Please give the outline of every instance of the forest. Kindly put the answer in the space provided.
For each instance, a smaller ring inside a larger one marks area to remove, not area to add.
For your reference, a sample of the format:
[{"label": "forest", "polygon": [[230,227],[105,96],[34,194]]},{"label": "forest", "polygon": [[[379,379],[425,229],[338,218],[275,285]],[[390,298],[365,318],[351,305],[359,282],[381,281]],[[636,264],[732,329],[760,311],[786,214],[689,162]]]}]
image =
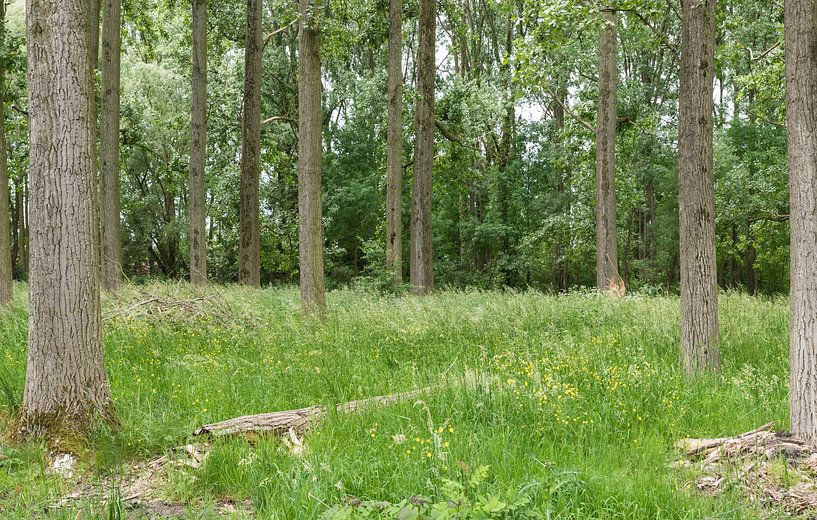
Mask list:
[{"label": "forest", "polygon": [[717,519],[816,518],[817,511],[817,8],[815,0],[38,0],[0,0],[0,518],[542,519]]}]

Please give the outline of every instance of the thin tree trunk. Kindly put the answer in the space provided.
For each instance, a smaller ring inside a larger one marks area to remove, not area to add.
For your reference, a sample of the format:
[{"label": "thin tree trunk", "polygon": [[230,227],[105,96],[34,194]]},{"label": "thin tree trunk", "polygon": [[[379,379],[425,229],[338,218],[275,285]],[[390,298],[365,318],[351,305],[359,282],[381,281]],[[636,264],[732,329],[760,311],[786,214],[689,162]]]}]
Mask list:
[{"label": "thin tree trunk", "polygon": [[416,294],[429,294],[433,289],[432,215],[432,174],[434,159],[435,78],[436,74],[435,52],[436,48],[436,0],[420,0],[417,70],[417,86],[419,94],[416,110],[416,133],[414,157],[414,173],[412,189],[412,205],[410,257],[410,277],[412,292]]},{"label": "thin tree trunk", "polygon": [[785,0],[785,33],[788,133],[788,157],[790,182],[791,242],[790,404],[792,434],[811,442],[817,442],[817,312],[817,265],[814,261],[814,252],[817,248],[817,193],[814,188],[817,183],[817,112],[813,109],[817,104],[817,11],[814,0]]},{"label": "thin tree trunk", "polygon": [[599,95],[596,148],[596,254],[597,288],[601,291],[610,291],[618,288],[619,284],[617,249],[615,172],[616,168],[615,146],[617,113],[617,85],[618,81],[617,58],[617,12],[608,9],[603,11],[604,25],[601,30],[599,44]]},{"label": "thin tree trunk", "polygon": [[88,32],[89,4],[80,0],[29,0],[27,12],[29,70],[28,75],[30,120],[31,246],[31,265],[28,358],[22,413],[22,435],[27,436],[50,435],[85,429],[89,426],[88,418],[97,413],[110,417],[112,401],[103,361],[100,306],[97,210],[95,206],[94,137],[92,69]]},{"label": "thin tree trunk", "polygon": [[[560,88],[555,94],[557,98],[552,104],[553,115],[557,134],[556,139],[561,154],[564,153],[563,133],[565,125],[565,113],[564,108],[567,96],[566,89]],[[565,253],[565,247],[561,240],[557,240],[555,247],[556,281],[556,286],[559,292],[566,292],[569,286],[567,257]],[[560,204],[564,202],[565,198],[565,190],[566,172],[564,168],[560,167],[557,173],[558,177],[557,184],[557,193],[560,200]],[[569,208],[566,208],[565,215],[570,214]]]},{"label": "thin tree trunk", "polygon": [[682,0],[682,50],[680,75],[679,126],[679,186],[681,285],[681,347],[685,369],[689,373],[719,369],[718,291],[715,252],[713,146],[713,94],[715,23],[715,0]]},{"label": "thin tree trunk", "polygon": [[261,126],[260,122],[261,102],[261,72],[263,43],[262,36],[262,0],[247,0],[247,16],[245,58],[245,76],[242,131],[243,135],[241,162],[240,208],[239,283],[253,287],[260,287],[260,149]]},{"label": "thin tree trunk", "polygon": [[100,165],[101,267],[102,287],[108,291],[115,290],[122,282],[122,265],[120,177],[120,137],[119,133],[120,121],[120,64],[121,42],[121,0],[104,0],[102,55],[102,94],[100,126]]},{"label": "thin tree trunk", "polygon": [[192,5],[192,88],[191,123],[191,146],[189,170],[189,187],[188,206],[190,226],[189,234],[190,282],[197,285],[205,283],[207,279],[206,242],[206,221],[205,200],[206,196],[205,177],[207,102],[207,0],[193,0]]},{"label": "thin tree trunk", "polygon": [[402,147],[403,74],[402,67],[402,24],[403,0],[390,0],[389,18],[388,112],[386,213],[386,268],[394,271],[395,282],[399,284],[402,280]]},{"label": "thin tree trunk", "polygon": [[[11,250],[12,250],[10,223],[10,207],[8,169],[7,148],[5,129],[4,93],[5,89],[5,68],[0,64],[0,306],[10,303],[12,296],[12,284],[13,274]],[[5,19],[6,5],[4,0],[0,0],[0,46],[5,44]]]},{"label": "thin tree trunk", "polygon": [[314,0],[300,0],[298,93],[299,97],[299,140],[298,145],[299,167],[298,187],[299,203],[299,230],[300,286],[303,314],[322,316],[326,311],[325,292],[322,215],[321,165],[322,159],[322,132],[320,34],[319,14]]}]

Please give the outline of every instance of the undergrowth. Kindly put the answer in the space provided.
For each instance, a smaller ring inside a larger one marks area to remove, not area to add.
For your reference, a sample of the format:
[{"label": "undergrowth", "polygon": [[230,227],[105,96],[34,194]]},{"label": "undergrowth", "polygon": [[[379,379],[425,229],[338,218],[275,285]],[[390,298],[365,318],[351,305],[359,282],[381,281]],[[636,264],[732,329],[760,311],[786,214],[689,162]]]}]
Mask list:
[{"label": "undergrowth", "polygon": [[[687,380],[679,369],[677,297],[635,296],[615,300],[593,294],[548,295],[510,292],[442,292],[426,298],[380,296],[360,289],[330,292],[326,322],[302,320],[297,289],[212,288],[202,291],[180,284],[125,287],[103,305],[106,361],[121,428],[98,431],[89,439],[74,480],[46,474],[47,454],[41,445],[0,446],[0,514],[3,518],[76,517],[76,510],[101,519],[129,515],[120,499],[78,504],[56,511],[45,509],[81,481],[110,479],[135,464],[166,454],[168,449],[191,442],[190,434],[197,426],[240,415],[333,403],[442,384],[442,388],[413,401],[368,409],[356,414],[331,414],[306,436],[304,453],[296,457],[279,439],[218,439],[203,467],[172,466],[161,474],[157,499],[186,507],[191,517],[216,517],[222,502],[249,503],[261,518],[434,518],[437,510],[458,518],[672,519],[756,518],[759,513],[730,493],[705,499],[683,488],[684,478],[668,466],[676,438],[735,435],[771,420],[787,426],[787,301],[726,294],[721,297],[722,376]],[[27,325],[23,286],[18,286],[16,305],[0,314],[0,423],[18,410],[24,381]],[[491,380],[490,384],[449,384],[470,374]]]}]

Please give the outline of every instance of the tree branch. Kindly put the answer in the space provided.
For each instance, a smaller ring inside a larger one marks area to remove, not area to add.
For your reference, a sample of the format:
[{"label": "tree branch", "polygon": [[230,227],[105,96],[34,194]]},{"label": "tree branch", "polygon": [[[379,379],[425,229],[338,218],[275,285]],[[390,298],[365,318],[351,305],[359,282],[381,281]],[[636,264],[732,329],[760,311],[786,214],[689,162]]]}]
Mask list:
[{"label": "tree branch", "polygon": [[548,93],[558,105],[560,105],[568,115],[569,115],[577,122],[593,134],[597,134],[597,130],[589,123],[583,119],[571,109],[564,103],[562,101],[559,96],[555,94],[552,90],[546,89]]},{"label": "tree branch", "polygon": [[465,148],[473,150],[479,152],[479,149],[472,145],[467,144],[462,137],[455,134],[445,127],[439,120],[435,118],[434,123],[436,127],[446,139],[459,145]]}]

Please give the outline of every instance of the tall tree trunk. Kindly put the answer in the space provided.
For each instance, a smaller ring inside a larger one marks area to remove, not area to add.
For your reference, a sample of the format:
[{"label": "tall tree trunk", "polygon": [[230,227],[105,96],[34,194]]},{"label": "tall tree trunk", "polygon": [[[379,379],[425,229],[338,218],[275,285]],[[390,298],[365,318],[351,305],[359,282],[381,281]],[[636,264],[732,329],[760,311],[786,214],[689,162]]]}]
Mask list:
[{"label": "tall tree trunk", "polygon": [[89,4],[80,0],[29,0],[27,14],[29,68],[28,73],[30,119],[31,261],[28,360],[22,414],[24,436],[48,435],[87,428],[89,418],[98,412],[108,417],[112,410],[112,400],[103,363],[97,233],[98,227],[95,196],[93,94],[89,45]]},{"label": "tall tree trunk", "polygon": [[247,0],[247,16],[245,58],[245,75],[242,130],[243,140],[241,159],[239,278],[241,284],[260,288],[260,148],[261,126],[260,118],[261,104],[262,27],[262,0]]},{"label": "tall tree trunk", "polygon": [[[12,285],[13,273],[11,253],[12,249],[10,223],[10,208],[7,147],[5,128],[5,102],[3,94],[5,90],[5,69],[0,63],[0,306],[8,304],[12,297]],[[5,19],[6,5],[4,0],[0,0],[0,47],[5,44]]]},{"label": "tall tree trunk", "polygon": [[617,85],[618,81],[617,58],[617,12],[608,9],[603,11],[604,25],[601,29],[599,45],[599,94],[596,147],[596,253],[597,287],[601,292],[617,288],[619,283],[616,235],[616,200],[615,177],[616,164],[615,149],[617,113]]},{"label": "tall tree trunk", "polygon": [[188,183],[189,187],[188,206],[190,230],[189,229],[190,282],[197,285],[205,283],[207,279],[206,242],[206,221],[205,200],[206,196],[205,177],[207,99],[207,0],[193,0],[192,5],[192,78],[191,132],[191,146]]},{"label": "tall tree trunk", "polygon": [[429,294],[433,289],[432,215],[432,174],[435,148],[434,144],[435,90],[436,64],[435,58],[436,42],[436,0],[420,0],[417,70],[417,86],[419,94],[416,109],[416,133],[414,157],[414,173],[412,189],[412,205],[410,259],[410,278],[412,292],[416,294]]},{"label": "tall tree trunk", "polygon": [[115,290],[122,282],[122,265],[120,177],[120,134],[120,65],[121,43],[121,0],[104,0],[102,51],[102,85],[100,129],[100,184],[101,276],[103,289],[110,291]]},{"label": "tall tree trunk", "polygon": [[326,310],[325,293],[322,216],[321,164],[322,160],[322,123],[321,92],[320,27],[319,14],[315,0],[300,0],[298,81],[299,109],[299,139],[298,146],[299,168],[298,184],[299,206],[299,232],[300,288],[303,313],[307,315],[324,315]]},{"label": "tall tree trunk", "polygon": [[713,155],[713,91],[715,32],[715,0],[682,0],[682,51],[680,71],[679,130],[679,196],[680,218],[681,300],[681,347],[685,369],[689,373],[719,369],[718,291],[715,246],[715,226]]},{"label": "tall tree trunk", "polygon": [[90,25],[88,29],[89,46],[88,47],[91,58],[91,65],[93,71],[98,67],[99,55],[100,33],[100,26],[101,4],[102,0],[89,0],[90,9],[89,10],[89,15]]},{"label": "tall tree trunk", "polygon": [[26,175],[20,173],[15,180],[15,229],[16,245],[12,261],[19,275],[20,279],[27,280],[29,271],[28,267],[28,252],[29,248],[28,237],[28,198],[27,191],[28,179]]},{"label": "tall tree trunk", "polygon": [[[567,93],[565,88],[560,87],[555,94],[556,98],[552,104],[552,108],[555,125],[557,144],[559,148],[560,154],[564,153],[563,133],[565,126],[565,112],[564,108],[566,101]],[[566,292],[569,287],[568,268],[567,257],[565,253],[565,246],[561,240],[557,240],[555,247],[556,281],[556,286],[559,292]],[[557,172],[558,178],[556,187],[559,198],[560,205],[566,200],[565,195],[566,173],[565,168],[560,166]],[[570,213],[569,207],[564,210],[566,215]],[[559,238],[563,238],[561,232]]]},{"label": "tall tree trunk", "polygon": [[400,283],[402,279],[402,113],[403,108],[402,97],[403,93],[402,46],[402,24],[403,0],[390,0],[389,15],[388,113],[386,213],[386,267],[394,272],[395,282]]},{"label": "tall tree trunk", "polygon": [[792,434],[811,442],[817,442],[817,312],[817,265],[814,261],[814,252],[817,248],[817,192],[813,189],[817,181],[817,112],[813,109],[817,103],[817,7],[814,0],[785,0],[785,36],[788,130],[788,156],[790,181],[791,243],[790,402]]}]

